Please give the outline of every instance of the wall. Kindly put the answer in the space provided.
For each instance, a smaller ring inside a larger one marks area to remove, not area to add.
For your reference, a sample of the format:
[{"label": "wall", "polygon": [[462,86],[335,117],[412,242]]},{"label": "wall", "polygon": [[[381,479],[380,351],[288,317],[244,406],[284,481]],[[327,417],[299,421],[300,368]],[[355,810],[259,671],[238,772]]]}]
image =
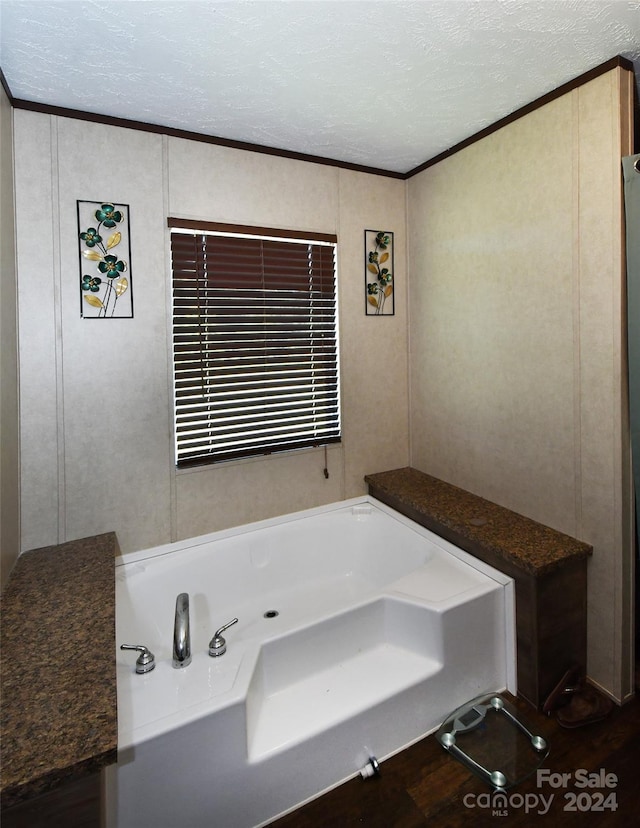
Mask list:
[{"label": "wall", "polygon": [[[629,72],[615,69],[405,182],[323,166],[20,110],[14,111],[20,342],[22,550],[115,529],[126,551],[363,493],[363,474],[411,464],[593,544],[589,585],[589,674],[620,700],[631,690],[630,506],[622,322],[620,155],[628,153]],[[344,440],[329,449],[330,479],[324,480],[322,451],[307,451],[176,473],[172,460],[167,219],[168,215],[338,233]],[[134,320],[81,320],[79,311],[75,199],[109,199],[130,204],[135,311]],[[362,254],[365,227],[396,230],[396,316],[382,319],[364,317]],[[410,219],[410,293],[407,297],[404,207]]]},{"label": "wall", "polygon": [[0,88],[0,343],[0,538],[0,584],[4,585],[19,552],[19,460],[18,381],[16,280],[14,228],[12,110],[4,89]]},{"label": "wall", "polygon": [[[128,129],[16,110],[16,200],[20,330],[21,406],[22,550],[115,529],[125,552],[365,493],[364,474],[408,463],[408,396],[405,231],[405,185],[402,181]],[[171,394],[169,249],[166,217],[171,216],[336,233],[339,241],[339,284],[343,442],[328,449],[330,479],[324,479],[324,450],[309,450],[177,472],[173,462]],[[134,319],[86,320],[79,315],[76,199],[116,201],[130,206]],[[363,231],[366,227],[396,231],[396,270],[399,275],[395,316],[381,319],[364,317]]]},{"label": "wall", "polygon": [[632,691],[628,621],[631,590],[630,511],[622,311],[624,304],[621,235],[621,156],[628,147],[632,80],[628,71],[616,69],[549,103],[409,180],[411,465],[594,545],[589,571],[588,673],[619,700]]}]

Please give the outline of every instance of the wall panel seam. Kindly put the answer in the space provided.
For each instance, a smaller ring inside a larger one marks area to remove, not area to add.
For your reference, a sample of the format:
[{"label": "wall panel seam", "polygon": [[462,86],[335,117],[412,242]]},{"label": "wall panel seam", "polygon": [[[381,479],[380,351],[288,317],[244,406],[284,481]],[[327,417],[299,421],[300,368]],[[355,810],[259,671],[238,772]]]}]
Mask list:
[{"label": "wall panel seam", "polygon": [[[170,488],[169,519],[170,542],[174,542],[178,539],[177,530],[178,521],[177,508],[177,487],[175,457],[175,432],[173,374],[172,312],[172,276],[170,242],[170,232],[165,222],[163,229],[164,252],[166,281],[165,300],[167,362],[167,397],[170,402],[169,422],[171,465],[169,471]],[[163,204],[165,218],[171,214],[170,196],[170,165],[169,136],[162,135],[162,174]]]},{"label": "wall panel seam", "polygon": [[63,335],[62,320],[62,298],[60,220],[61,211],[59,177],[59,154],[58,117],[51,115],[50,120],[51,152],[52,245],[52,267],[54,306],[55,378],[56,400],[57,470],[57,490],[58,512],[57,528],[58,544],[67,541],[66,530],[65,436],[64,399]]},{"label": "wall panel seam", "polygon": [[574,386],[573,395],[574,417],[574,524],[576,537],[583,538],[582,489],[582,437],[581,414],[581,265],[580,206],[580,174],[581,150],[580,135],[580,89],[572,94],[572,171],[573,181],[572,218],[573,236],[572,245],[573,341],[574,361],[573,370]]}]

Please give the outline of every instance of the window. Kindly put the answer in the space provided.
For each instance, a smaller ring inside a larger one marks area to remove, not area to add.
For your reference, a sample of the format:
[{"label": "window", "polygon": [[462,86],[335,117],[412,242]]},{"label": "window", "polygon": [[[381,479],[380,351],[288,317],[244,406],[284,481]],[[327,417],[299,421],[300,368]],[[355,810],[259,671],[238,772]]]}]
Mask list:
[{"label": "window", "polygon": [[338,442],[340,438],[336,282],[336,236],[314,234],[310,236],[268,229],[204,223],[170,218],[173,283],[173,332],[176,458],[179,467]]}]

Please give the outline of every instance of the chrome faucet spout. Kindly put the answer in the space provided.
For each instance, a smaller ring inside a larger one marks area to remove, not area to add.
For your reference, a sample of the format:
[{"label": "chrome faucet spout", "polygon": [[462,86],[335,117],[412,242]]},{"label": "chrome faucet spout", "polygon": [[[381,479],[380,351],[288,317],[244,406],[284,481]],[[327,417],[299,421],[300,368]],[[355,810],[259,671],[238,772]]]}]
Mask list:
[{"label": "chrome faucet spout", "polygon": [[192,659],[191,652],[189,608],[189,597],[188,593],[182,593],[177,596],[176,601],[173,640],[173,658],[172,663],[174,668],[183,668],[189,665]]}]

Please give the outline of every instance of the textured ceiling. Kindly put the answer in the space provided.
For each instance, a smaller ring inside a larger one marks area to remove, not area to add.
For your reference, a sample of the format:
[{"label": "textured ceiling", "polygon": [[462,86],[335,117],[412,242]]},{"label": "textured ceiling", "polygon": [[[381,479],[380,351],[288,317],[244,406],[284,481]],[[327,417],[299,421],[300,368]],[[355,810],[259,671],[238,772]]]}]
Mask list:
[{"label": "textured ceiling", "polygon": [[151,123],[398,172],[406,172],[546,93],[619,54],[632,60],[640,70],[640,2],[593,0],[331,0],[107,0],[0,0],[0,64],[13,98]]}]

